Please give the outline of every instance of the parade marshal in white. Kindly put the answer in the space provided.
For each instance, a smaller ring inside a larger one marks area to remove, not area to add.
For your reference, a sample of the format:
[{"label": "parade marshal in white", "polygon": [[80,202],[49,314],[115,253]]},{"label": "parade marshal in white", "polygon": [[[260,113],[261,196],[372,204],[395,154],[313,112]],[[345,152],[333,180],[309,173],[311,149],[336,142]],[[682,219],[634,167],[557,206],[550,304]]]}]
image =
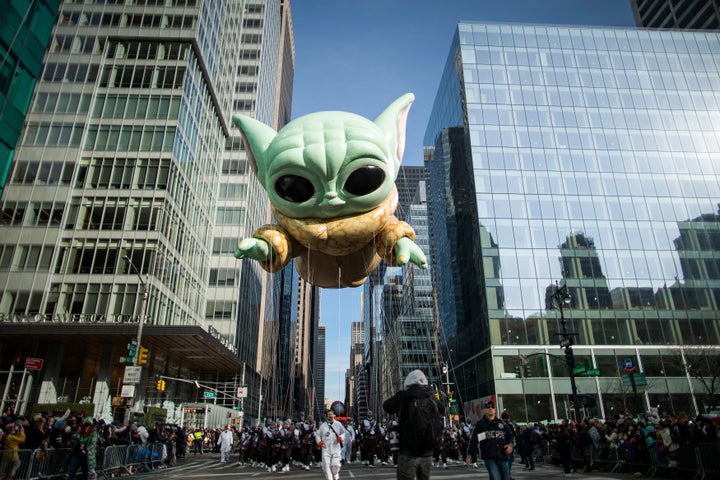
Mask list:
[{"label": "parade marshal in white", "polygon": [[341,422],[335,420],[335,416],[333,410],[328,410],[325,422],[321,423],[316,431],[316,440],[322,448],[322,469],[325,475],[326,480],[338,480],[341,467],[342,449],[343,436],[347,435],[346,431]]}]

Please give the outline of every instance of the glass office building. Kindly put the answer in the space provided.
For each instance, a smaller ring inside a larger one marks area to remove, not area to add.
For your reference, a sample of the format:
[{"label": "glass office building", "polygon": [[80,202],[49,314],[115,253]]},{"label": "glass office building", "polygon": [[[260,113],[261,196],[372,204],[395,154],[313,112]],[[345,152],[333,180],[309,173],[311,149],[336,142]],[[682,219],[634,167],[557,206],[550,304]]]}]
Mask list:
[{"label": "glass office building", "polygon": [[[720,186],[720,33],[702,32],[461,23],[452,45],[425,137],[434,268],[439,314],[448,341],[443,347],[459,386],[465,413],[472,418],[480,414],[480,401],[492,396],[519,421],[570,417],[577,401],[583,414],[609,417],[626,410],[694,413],[710,410],[711,392],[701,378],[718,374],[712,360],[720,355]],[[576,396],[572,395],[570,373],[560,341],[566,337],[574,343]],[[549,309],[552,294],[563,284],[570,295],[563,309]],[[561,319],[566,320],[568,336],[562,336]],[[628,360],[636,367],[629,382]]]},{"label": "glass office building", "polygon": [[0,18],[0,196],[1,198],[29,106],[35,84],[42,68],[42,61],[58,11],[60,0],[52,0],[36,1],[24,0],[6,3],[3,14]]}]

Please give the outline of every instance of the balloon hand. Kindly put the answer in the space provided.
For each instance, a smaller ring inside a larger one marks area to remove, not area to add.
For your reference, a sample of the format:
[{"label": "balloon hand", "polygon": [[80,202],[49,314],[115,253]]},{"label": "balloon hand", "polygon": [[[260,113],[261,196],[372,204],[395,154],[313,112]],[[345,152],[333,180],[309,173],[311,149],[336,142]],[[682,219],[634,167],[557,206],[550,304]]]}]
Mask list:
[{"label": "balloon hand", "polygon": [[420,247],[407,237],[402,237],[397,242],[394,248],[398,265],[406,265],[409,261],[422,269],[427,269],[428,267],[427,260],[425,255],[420,248]]},{"label": "balloon hand", "polygon": [[238,247],[234,255],[237,259],[248,258],[260,261],[265,261],[269,259],[270,255],[270,245],[264,240],[256,238],[245,238],[238,243]]}]

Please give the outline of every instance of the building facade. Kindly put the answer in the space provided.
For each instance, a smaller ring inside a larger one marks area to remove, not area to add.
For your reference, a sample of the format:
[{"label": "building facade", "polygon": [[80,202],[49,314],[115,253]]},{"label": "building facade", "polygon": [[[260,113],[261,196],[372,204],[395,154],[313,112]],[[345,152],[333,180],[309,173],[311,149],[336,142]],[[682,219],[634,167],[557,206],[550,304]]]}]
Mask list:
[{"label": "building facade", "polygon": [[702,29],[715,30],[720,29],[720,2],[716,0],[690,0],[681,2],[676,0],[630,0],[631,5],[637,26],[645,28],[680,29]]},{"label": "building facade", "polygon": [[[518,421],[572,417],[577,401],[583,415],[609,417],[624,411],[699,412],[709,411],[711,394],[700,377],[716,375],[710,360],[720,354],[718,217],[720,135],[714,126],[720,118],[720,36],[716,33],[519,25],[460,24],[451,48],[425,136],[433,265],[440,321],[446,336],[446,353],[467,417],[478,417],[482,401],[495,395],[500,408],[507,408]],[[560,341],[569,339],[577,366],[571,374]],[[553,293],[567,287],[568,302],[549,310]],[[628,364],[642,381],[628,386]],[[573,396],[571,378],[578,386]]]},{"label": "building facade", "polygon": [[[270,376],[285,371],[276,364],[282,331],[279,312],[283,276],[267,276],[252,262],[237,262],[233,256],[237,240],[267,220],[267,207],[260,187],[248,167],[237,130],[230,126],[233,113],[248,113],[273,126],[288,121],[293,68],[292,30],[288,3],[277,0],[202,0],[114,2],[108,1],[62,3],[2,202],[4,216],[0,246],[0,311],[3,331],[0,362],[21,369],[26,356],[45,359],[43,370],[33,373],[34,384],[24,389],[30,401],[53,404],[61,401],[94,403],[96,414],[112,402],[114,411],[102,414],[118,417],[127,408],[139,414],[146,405],[176,404],[203,399],[205,393],[191,379],[214,385],[218,402],[236,408],[249,422],[263,414],[261,406],[282,404],[282,398],[268,398]],[[149,349],[149,360],[131,395],[121,395],[125,368],[121,361],[132,338],[141,337],[141,346]],[[167,391],[155,391],[155,376],[167,376]],[[248,397],[238,399],[235,392],[238,386],[247,386]]]},{"label": "building facade", "polygon": [[43,56],[50,40],[50,36],[61,0],[31,1],[27,0],[9,3],[0,22],[0,96],[0,160],[0,198],[1,198],[32,96],[35,84],[41,72]]}]

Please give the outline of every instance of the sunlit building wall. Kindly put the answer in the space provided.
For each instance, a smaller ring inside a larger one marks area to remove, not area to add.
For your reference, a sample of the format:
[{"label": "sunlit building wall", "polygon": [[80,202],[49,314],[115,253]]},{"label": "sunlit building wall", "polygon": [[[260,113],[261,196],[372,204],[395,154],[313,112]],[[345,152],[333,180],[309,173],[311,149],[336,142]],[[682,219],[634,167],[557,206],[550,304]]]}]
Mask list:
[{"label": "sunlit building wall", "polygon": [[[267,205],[245,159],[238,132],[230,123],[233,113],[248,113],[273,126],[288,119],[293,69],[292,32],[287,5],[278,0],[181,1],[166,5],[154,1],[62,3],[2,202],[3,217],[0,244],[0,313],[11,326],[3,326],[4,340],[17,333],[11,348],[3,348],[2,364],[29,355],[43,357],[51,367],[33,397],[43,402],[87,398],[102,406],[109,395],[118,395],[124,368],[119,362],[136,330],[140,311],[145,315],[144,345],[150,347],[150,362],[137,389],[147,405],[201,398],[204,392],[182,382],[169,382],[168,392],[155,392],[152,375],[162,374],[179,378],[199,378],[212,371],[213,381],[224,380],[220,402],[245,409],[246,419],[256,417],[261,394],[268,400],[266,380],[273,371],[274,350],[263,347],[278,340],[278,280],[262,272],[254,262],[239,262],[233,256],[237,240],[267,221]],[[103,350],[75,350],[70,328],[53,335],[48,327],[71,322],[85,338],[102,337]],[[45,319],[35,326],[37,335],[22,331],[16,320],[29,317]],[[235,386],[248,385],[248,399],[235,400]]]}]

